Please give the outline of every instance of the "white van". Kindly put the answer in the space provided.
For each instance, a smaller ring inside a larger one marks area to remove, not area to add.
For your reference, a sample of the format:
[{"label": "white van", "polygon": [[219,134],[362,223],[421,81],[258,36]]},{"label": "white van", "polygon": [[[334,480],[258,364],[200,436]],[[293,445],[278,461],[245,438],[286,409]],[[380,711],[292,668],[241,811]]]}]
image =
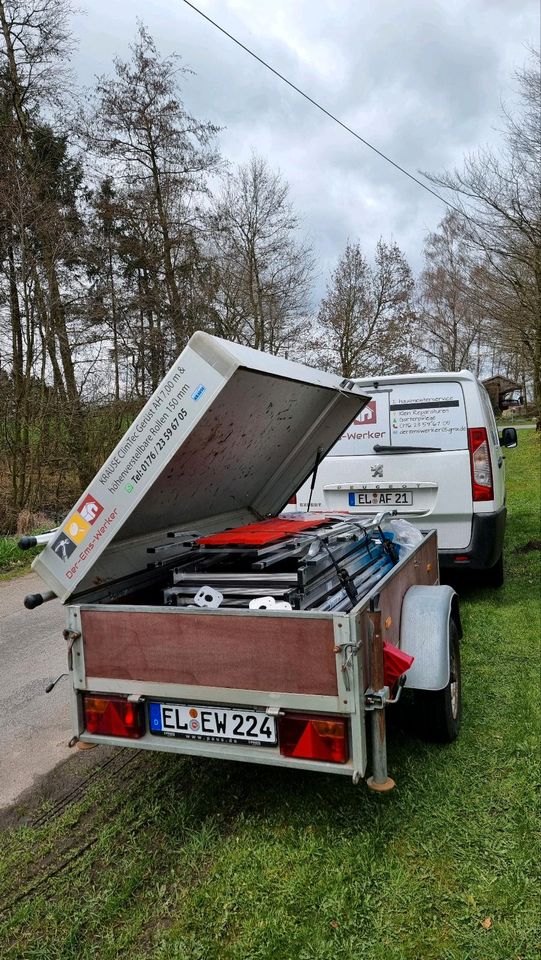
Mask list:
[{"label": "white van", "polygon": [[[483,580],[496,587],[503,582],[503,543],[506,517],[505,496],[505,466],[501,446],[516,447],[517,437],[514,428],[506,428],[500,439],[487,391],[471,372],[463,370],[455,373],[425,373],[357,379],[353,381],[372,399],[318,467],[316,473],[297,491],[295,508],[291,502],[288,509],[353,513],[363,515],[384,509],[393,510],[422,529],[433,528],[437,530],[440,566],[484,571]],[[342,381],[345,388],[352,381]]]}]

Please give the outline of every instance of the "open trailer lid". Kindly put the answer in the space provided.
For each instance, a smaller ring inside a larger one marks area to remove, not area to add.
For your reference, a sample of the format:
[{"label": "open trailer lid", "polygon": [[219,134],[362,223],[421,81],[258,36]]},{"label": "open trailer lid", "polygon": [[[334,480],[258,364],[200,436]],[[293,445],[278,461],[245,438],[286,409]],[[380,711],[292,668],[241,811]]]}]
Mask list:
[{"label": "open trailer lid", "polygon": [[90,589],[146,568],[151,559],[147,547],[164,540],[170,530],[196,530],[207,533],[277,514],[368,400],[353,382],[199,332],[195,333],[171,369],[32,566],[63,602]]}]

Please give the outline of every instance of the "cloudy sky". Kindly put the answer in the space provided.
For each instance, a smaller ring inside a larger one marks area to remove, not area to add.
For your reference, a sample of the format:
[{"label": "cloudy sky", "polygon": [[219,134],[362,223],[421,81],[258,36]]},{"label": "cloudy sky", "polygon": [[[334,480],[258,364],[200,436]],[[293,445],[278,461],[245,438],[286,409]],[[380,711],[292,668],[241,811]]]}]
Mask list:
[{"label": "cloudy sky", "polygon": [[[407,169],[440,171],[460,163],[464,154],[483,144],[497,144],[501,102],[514,106],[513,71],[527,59],[527,47],[539,43],[539,0],[291,0],[196,0],[196,5],[364,137]],[[247,160],[253,151],[264,156],[290,182],[292,199],[317,258],[314,297],[318,299],[347,239],[358,240],[369,255],[380,235],[397,240],[416,271],[421,266],[423,238],[440,220],[446,208],[312,107],[179,0],[86,0],[86,9],[75,17],[74,32],[80,41],[73,65],[78,81],[89,85],[96,74],[109,73],[114,54],[126,57],[139,18],[146,24],[164,55],[177,52],[196,74],[184,83],[183,98],[190,113],[225,128],[219,136],[223,155],[233,163]]]}]

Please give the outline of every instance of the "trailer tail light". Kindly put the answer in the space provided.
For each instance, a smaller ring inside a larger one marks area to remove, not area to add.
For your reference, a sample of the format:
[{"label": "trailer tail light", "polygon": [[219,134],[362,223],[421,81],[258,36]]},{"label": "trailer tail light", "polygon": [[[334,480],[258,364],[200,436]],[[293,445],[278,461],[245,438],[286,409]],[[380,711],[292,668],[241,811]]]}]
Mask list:
[{"label": "trailer tail light", "polygon": [[133,703],[123,697],[114,695],[104,697],[83,694],[83,707],[86,732],[93,734],[139,739],[145,732],[145,721],[143,704]]},{"label": "trailer tail light", "polygon": [[326,717],[315,717],[311,715],[287,714],[279,719],[279,732],[280,752],[282,756],[304,759],[319,760],[336,763],[345,763],[348,759],[348,736],[346,720]]},{"label": "trailer tail light", "polygon": [[490,455],[487,432],[484,427],[468,429],[472,485],[472,497],[474,502],[494,500],[494,495]]}]

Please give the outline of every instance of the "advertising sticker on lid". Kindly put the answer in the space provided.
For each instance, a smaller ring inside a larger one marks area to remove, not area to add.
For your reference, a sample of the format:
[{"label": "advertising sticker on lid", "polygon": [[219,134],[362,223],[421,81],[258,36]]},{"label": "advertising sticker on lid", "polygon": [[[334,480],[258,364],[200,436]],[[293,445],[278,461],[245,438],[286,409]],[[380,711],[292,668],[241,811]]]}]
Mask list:
[{"label": "advertising sticker on lid", "polygon": [[103,511],[103,506],[98,502],[96,498],[89,494],[88,494],[79,506],[78,511],[81,516],[88,524],[93,525]]}]

